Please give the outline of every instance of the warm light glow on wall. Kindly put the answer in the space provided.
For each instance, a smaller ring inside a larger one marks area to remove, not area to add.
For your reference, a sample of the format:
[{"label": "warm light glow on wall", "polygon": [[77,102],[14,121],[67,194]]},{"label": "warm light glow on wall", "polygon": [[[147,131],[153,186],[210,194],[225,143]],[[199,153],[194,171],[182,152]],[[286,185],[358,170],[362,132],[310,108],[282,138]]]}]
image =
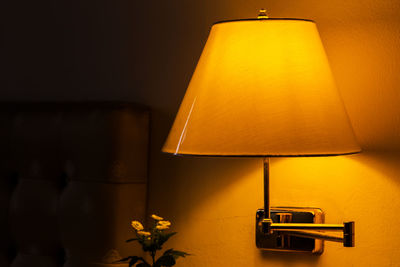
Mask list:
[{"label": "warm light glow on wall", "polygon": [[[174,202],[179,203],[179,229],[180,237],[172,242],[187,249],[192,248],[197,255],[206,255],[207,259],[201,261],[212,266],[225,266],[223,261],[228,258],[231,265],[246,266],[297,266],[346,266],[350,261],[356,266],[367,266],[372,262],[384,261],[383,266],[390,266],[392,260],[397,259],[398,246],[381,246],[381,233],[386,241],[392,244],[398,243],[397,226],[391,226],[383,229],[383,218],[400,219],[393,211],[400,208],[397,197],[400,186],[398,179],[392,179],[400,174],[395,163],[400,161],[399,155],[369,154],[364,153],[357,155],[334,157],[293,158],[271,159],[271,175],[277,179],[271,179],[271,204],[285,206],[301,206],[322,207],[326,213],[326,223],[333,223],[341,220],[354,219],[358,222],[357,227],[356,248],[345,249],[338,243],[325,242],[326,249],[322,257],[312,257],[308,255],[288,254],[276,254],[254,250],[254,207],[261,205],[262,185],[260,178],[262,174],[262,159],[196,159],[203,170],[195,173],[189,167],[186,172],[182,171],[178,186],[182,191]],[[193,257],[187,260],[196,267],[197,258]],[[188,197],[194,197],[197,201],[188,201]],[[391,257],[383,256],[390,253]],[[232,253],[233,249],[239,253]]]}]

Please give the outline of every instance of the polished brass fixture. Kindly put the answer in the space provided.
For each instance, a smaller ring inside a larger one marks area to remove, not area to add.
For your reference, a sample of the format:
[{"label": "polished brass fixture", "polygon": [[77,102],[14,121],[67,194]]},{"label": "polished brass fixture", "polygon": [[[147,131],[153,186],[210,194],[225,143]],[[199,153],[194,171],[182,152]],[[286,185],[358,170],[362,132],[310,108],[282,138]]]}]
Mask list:
[{"label": "polished brass fixture", "polygon": [[[354,247],[355,243],[354,239],[355,225],[353,221],[345,222],[342,224],[324,224],[324,218],[323,213],[320,209],[314,208],[296,208],[284,207],[270,208],[269,193],[269,158],[264,158],[264,209],[258,209],[256,217],[256,243],[258,248],[269,250],[300,251],[320,254],[323,250],[323,244],[314,240],[316,239],[343,243],[343,247]],[[324,232],[342,232],[341,236],[332,235]],[[296,237],[297,245],[293,245],[291,241],[292,237]],[[308,243],[313,242],[311,246],[304,245],[309,238]]]}]

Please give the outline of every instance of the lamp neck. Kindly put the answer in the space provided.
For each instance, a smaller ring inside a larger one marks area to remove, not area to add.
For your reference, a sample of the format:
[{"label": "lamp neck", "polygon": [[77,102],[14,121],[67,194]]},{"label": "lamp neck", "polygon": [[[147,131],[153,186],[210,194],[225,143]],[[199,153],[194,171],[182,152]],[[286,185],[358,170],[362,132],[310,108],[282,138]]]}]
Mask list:
[{"label": "lamp neck", "polygon": [[264,177],[264,215],[266,219],[270,219],[270,207],[269,188],[269,166],[270,160],[267,156],[263,161],[264,169],[263,167]]}]

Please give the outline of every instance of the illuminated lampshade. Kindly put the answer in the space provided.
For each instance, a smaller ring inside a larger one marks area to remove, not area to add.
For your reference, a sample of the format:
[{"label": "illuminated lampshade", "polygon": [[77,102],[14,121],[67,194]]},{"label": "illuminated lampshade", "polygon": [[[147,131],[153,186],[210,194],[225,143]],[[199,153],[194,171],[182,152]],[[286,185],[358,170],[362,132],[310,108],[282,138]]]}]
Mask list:
[{"label": "illuminated lampshade", "polygon": [[360,151],[352,130],[347,114],[334,82],[327,58],[314,21],[295,19],[248,19],[250,20],[227,21],[214,24],[166,142],[163,148],[164,152],[179,154],[220,156],[296,156],[349,154]]}]

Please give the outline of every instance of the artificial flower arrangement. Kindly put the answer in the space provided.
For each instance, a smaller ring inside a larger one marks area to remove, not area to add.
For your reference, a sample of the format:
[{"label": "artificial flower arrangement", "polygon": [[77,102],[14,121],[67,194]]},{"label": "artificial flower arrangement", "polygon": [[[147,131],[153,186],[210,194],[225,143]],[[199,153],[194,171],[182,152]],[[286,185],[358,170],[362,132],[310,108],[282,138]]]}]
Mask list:
[{"label": "artificial flower arrangement", "polygon": [[148,252],[152,260],[152,264],[149,264],[143,257],[135,256],[130,256],[122,259],[118,262],[129,262],[129,267],[133,266],[140,267],[166,267],[175,265],[178,258],[187,256],[191,254],[185,252],[172,249],[166,250],[157,260],[156,257],[157,251],[161,250],[164,243],[168,241],[169,238],[176,234],[176,232],[165,232],[170,228],[171,224],[170,222],[161,217],[156,215],[151,216],[154,221],[152,228],[147,231],[146,232],[143,226],[139,221],[132,221],[131,225],[135,229],[136,238],[132,238],[127,240],[126,242],[136,241],[141,244],[143,252]]}]

